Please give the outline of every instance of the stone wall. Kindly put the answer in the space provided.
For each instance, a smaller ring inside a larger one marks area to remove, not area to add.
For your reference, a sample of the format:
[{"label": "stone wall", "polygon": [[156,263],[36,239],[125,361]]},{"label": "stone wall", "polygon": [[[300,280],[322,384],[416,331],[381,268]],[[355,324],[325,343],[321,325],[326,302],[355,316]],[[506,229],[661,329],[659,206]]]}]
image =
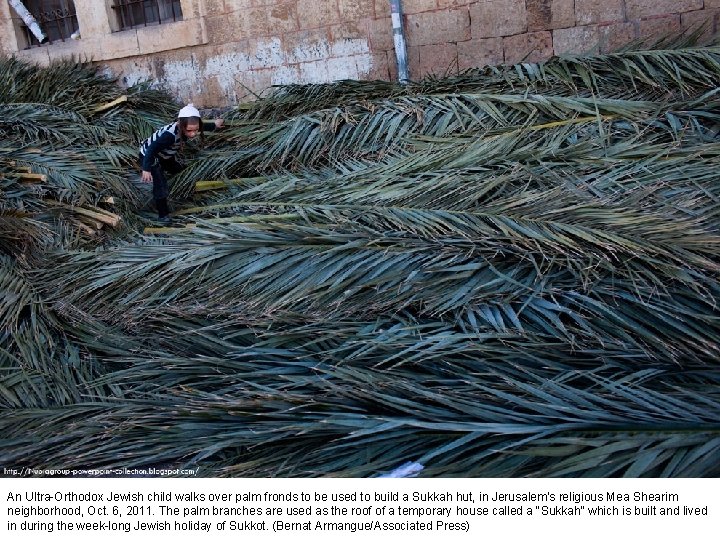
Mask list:
[{"label": "stone wall", "polygon": [[[93,59],[130,84],[143,79],[159,80],[182,99],[203,106],[220,106],[248,100],[274,84],[326,82],[348,78],[393,80],[396,70],[389,0],[181,0],[183,18],[181,22],[117,31],[111,0],[75,0],[82,39],[24,50],[16,29],[19,23],[13,17],[6,2],[0,2],[1,50],[41,62],[68,55]],[[637,39],[657,37],[703,26],[706,40],[716,32],[720,10],[720,0],[403,0],[411,79],[448,74],[483,65],[545,60],[553,55],[611,51]]]},{"label": "stone wall", "polygon": [[610,52],[636,40],[657,38],[700,27],[704,27],[704,38],[708,39],[717,29],[720,0],[405,0],[411,76],[418,77],[433,74],[437,75],[489,64],[542,61],[554,55]]}]

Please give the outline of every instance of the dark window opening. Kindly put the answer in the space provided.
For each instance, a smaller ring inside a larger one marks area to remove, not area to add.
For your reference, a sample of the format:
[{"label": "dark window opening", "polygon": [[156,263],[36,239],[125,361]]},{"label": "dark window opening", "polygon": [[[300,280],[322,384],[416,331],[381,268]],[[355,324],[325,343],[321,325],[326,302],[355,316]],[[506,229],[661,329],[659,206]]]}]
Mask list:
[{"label": "dark window opening", "polygon": [[178,21],[182,20],[182,14],[180,0],[116,0],[112,6],[116,14],[120,29],[123,30],[137,27]]},{"label": "dark window opening", "polygon": [[[47,38],[43,43],[51,43],[70,39],[72,34],[78,31],[79,27],[73,0],[25,0],[24,5],[33,16]],[[28,48],[39,46],[40,42],[23,22],[20,27],[23,34]]]}]

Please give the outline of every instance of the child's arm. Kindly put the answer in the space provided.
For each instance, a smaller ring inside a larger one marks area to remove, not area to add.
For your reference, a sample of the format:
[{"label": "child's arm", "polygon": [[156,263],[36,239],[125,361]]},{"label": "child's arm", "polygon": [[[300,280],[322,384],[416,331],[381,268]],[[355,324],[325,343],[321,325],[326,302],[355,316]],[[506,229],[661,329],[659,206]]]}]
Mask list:
[{"label": "child's arm", "polygon": [[209,122],[203,122],[203,130],[209,132],[219,130],[224,127],[224,119],[219,118]]}]

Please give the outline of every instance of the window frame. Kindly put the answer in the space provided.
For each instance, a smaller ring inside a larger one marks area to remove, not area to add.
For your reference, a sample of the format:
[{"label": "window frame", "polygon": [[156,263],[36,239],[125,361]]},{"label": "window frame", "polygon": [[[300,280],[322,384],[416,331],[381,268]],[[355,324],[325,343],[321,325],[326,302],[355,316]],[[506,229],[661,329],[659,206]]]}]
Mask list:
[{"label": "window frame", "polygon": [[[40,43],[25,23],[20,18],[18,25],[21,49],[27,50],[68,41],[75,33],[79,32],[79,21],[77,15],[77,11],[74,0],[24,0],[23,3],[27,9],[33,16],[47,38],[44,42]],[[57,7],[46,5],[52,3],[61,5]],[[55,17],[50,17],[52,13]]]},{"label": "window frame", "polygon": [[[109,7],[114,16],[111,24],[112,32],[119,32],[152,26],[183,21],[182,0],[111,0]],[[138,13],[138,8],[143,12],[138,17],[139,21],[135,20]],[[150,20],[147,13],[151,14]],[[151,18],[156,14],[157,18]]]}]

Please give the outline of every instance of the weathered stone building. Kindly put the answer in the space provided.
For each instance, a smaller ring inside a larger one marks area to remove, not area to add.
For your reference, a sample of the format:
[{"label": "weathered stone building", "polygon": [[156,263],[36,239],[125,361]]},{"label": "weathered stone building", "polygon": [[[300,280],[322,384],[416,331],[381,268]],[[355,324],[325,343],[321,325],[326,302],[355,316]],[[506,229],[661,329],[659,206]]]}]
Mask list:
[{"label": "weathered stone building", "polygon": [[[220,106],[247,100],[274,84],[324,82],[347,78],[390,79],[397,75],[389,0],[95,0],[37,0],[23,2],[31,12],[43,12],[41,27],[47,28],[52,42],[38,45],[7,1],[0,0],[1,51],[42,63],[68,55],[97,62],[128,83],[149,79],[161,81],[182,100],[193,101],[200,106]],[[720,0],[402,0],[411,79],[431,74],[440,75],[489,64],[544,60],[555,54],[609,51],[638,38],[673,33],[703,25],[707,35],[715,32],[720,12]]]}]

